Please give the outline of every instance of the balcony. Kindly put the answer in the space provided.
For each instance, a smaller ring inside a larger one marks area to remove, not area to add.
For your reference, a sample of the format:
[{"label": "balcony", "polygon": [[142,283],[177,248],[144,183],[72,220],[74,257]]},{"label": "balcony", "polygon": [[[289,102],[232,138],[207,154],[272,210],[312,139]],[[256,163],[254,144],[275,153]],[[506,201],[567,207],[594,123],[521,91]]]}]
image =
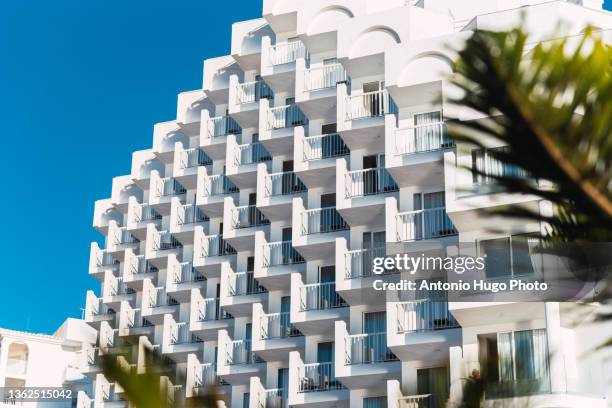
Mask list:
[{"label": "balcony", "polygon": [[146,238],[146,232],[147,226],[150,222],[160,227],[163,216],[153,207],[145,203],[138,203],[134,197],[130,197],[128,205],[127,226],[128,231],[137,238],[143,240]]},{"label": "balcony", "polygon": [[132,178],[132,174],[124,176],[114,177],[112,181],[112,189],[110,201],[116,210],[123,214],[127,213],[129,197],[134,197],[138,203],[143,201],[143,189],[147,189],[150,183],[141,183],[142,187],[137,184]]},{"label": "balcony", "polygon": [[143,318],[155,325],[164,324],[164,315],[170,315],[177,319],[180,307],[180,303],[166,292],[165,287],[160,286],[156,287],[150,280],[145,280],[143,283],[143,288],[141,310],[141,314]]},{"label": "balcony", "polygon": [[184,149],[181,143],[177,143],[175,146],[175,155],[173,163],[173,175],[177,181],[187,188],[190,189],[195,189],[197,181],[197,171],[198,167],[206,167],[209,173],[212,171],[213,161],[211,157],[203,150],[200,147]]},{"label": "balcony", "polygon": [[379,227],[385,225],[385,199],[390,196],[399,197],[399,186],[384,167],[348,171],[346,159],[338,159],[337,164],[336,184],[338,193],[337,200],[337,210],[350,226],[367,225],[371,227]]},{"label": "balcony", "polygon": [[127,228],[118,226],[116,222],[110,220],[108,235],[106,239],[106,253],[109,253],[117,259],[123,259],[125,250],[129,248],[135,250],[139,249],[140,245],[140,240],[135,237]]},{"label": "balcony", "polygon": [[435,239],[457,235],[457,231],[447,213],[445,207],[404,212],[396,214],[396,240],[399,242],[411,242],[415,241]]},{"label": "balcony", "polygon": [[308,119],[298,106],[294,104],[287,105],[269,108],[267,118],[267,130],[273,131],[292,128],[298,126],[306,126],[308,123]]},{"label": "balcony", "polygon": [[302,213],[302,235],[323,234],[332,232],[348,230],[349,226],[339,213],[335,207],[329,207],[325,208],[307,210]]},{"label": "balcony", "polygon": [[273,66],[289,64],[295,62],[299,58],[308,59],[309,55],[305,45],[300,41],[291,41],[293,42],[281,43],[275,45],[270,48],[269,59],[269,65]]},{"label": "balcony", "polygon": [[346,72],[340,63],[326,64],[320,64],[306,68],[305,61],[301,60],[297,62],[296,71],[296,88],[295,90],[296,102],[308,117],[325,120],[326,124],[336,122],[337,100],[337,85],[341,83],[346,84],[351,82]]},{"label": "balcony", "polygon": [[96,296],[93,291],[87,291],[86,302],[84,313],[84,321],[96,329],[99,329],[101,322],[115,321],[116,311],[103,303],[103,299]]},{"label": "balcony", "polygon": [[194,353],[198,354],[203,352],[204,344],[202,339],[190,332],[190,327],[189,322],[178,322],[173,319],[171,315],[166,315],[164,318],[163,342],[162,347],[162,354],[170,358],[177,363],[187,362],[187,353]]},{"label": "balcony", "polygon": [[123,281],[123,276],[115,277],[111,271],[106,271],[103,287],[103,302],[107,305],[115,310],[118,310],[121,303],[125,301],[128,302],[134,302],[136,299],[136,291],[132,288],[126,285]]},{"label": "balcony", "polygon": [[120,261],[119,256],[122,254],[117,254],[117,257],[109,252],[100,248],[97,242],[93,242],[90,247],[90,251],[89,274],[102,281],[106,271],[112,271],[114,272],[119,271],[120,265]]},{"label": "balcony", "polygon": [[377,382],[400,378],[401,374],[401,364],[398,358],[387,345],[387,331],[379,332],[351,334],[347,331],[347,324],[343,321],[336,321],[335,325],[336,363],[336,376],[349,389],[360,389]]},{"label": "balcony", "polygon": [[166,290],[171,296],[180,302],[189,302],[191,298],[191,289],[206,289],[206,278],[202,272],[193,267],[192,262],[179,262],[175,255],[170,255],[168,261],[166,280]]},{"label": "balcony", "polygon": [[259,101],[263,99],[274,100],[274,93],[265,81],[261,80],[257,80],[248,82],[240,83],[238,77],[231,78],[228,112],[239,123],[241,127],[246,129],[258,127],[259,119]]},{"label": "balcony", "polygon": [[[209,392],[211,387],[223,387],[228,384],[217,376],[217,365],[214,363],[200,363],[195,355],[189,355],[188,360],[187,377],[186,381],[187,397],[192,397],[205,396]],[[222,396],[227,397],[228,390],[217,388],[217,390]]]},{"label": "balcony", "polygon": [[255,205],[241,206],[237,207],[227,198],[226,205],[226,212],[224,215],[224,235],[227,242],[238,251],[252,250],[255,242],[255,236],[258,231],[262,231],[269,236],[270,226],[270,221],[260,211]]},{"label": "balcony", "polygon": [[436,112],[425,114],[433,123],[398,128],[393,117],[387,118],[385,135],[386,141],[386,151],[394,154],[387,154],[386,167],[401,187],[420,186],[427,186],[437,183],[441,188],[444,181],[444,151],[455,147],[454,141],[448,135],[446,123],[441,120],[441,113]]},{"label": "balcony", "polygon": [[264,372],[265,366],[264,361],[253,352],[251,339],[246,339],[232,340],[226,330],[220,330],[218,333],[218,349],[219,361],[217,369],[217,375],[223,380],[233,385],[248,385],[251,377],[259,375]]},{"label": "balcony", "polygon": [[169,254],[177,254],[182,250],[183,245],[173,234],[168,231],[157,231],[155,227],[151,224],[149,224],[147,232],[146,251],[146,259],[151,261],[159,267],[162,268],[166,266],[167,262],[167,258]]},{"label": "balcony", "polygon": [[264,163],[267,167],[271,167],[272,156],[261,143],[257,142],[248,144],[238,145],[232,138],[228,138],[228,162],[226,162],[226,173],[230,179],[234,182],[237,187],[246,189],[251,188],[256,184],[257,176],[257,167],[259,163]]},{"label": "balcony", "polygon": [[257,169],[257,206],[265,215],[270,221],[281,221],[291,219],[292,198],[297,196],[302,197],[306,197],[307,188],[297,175],[291,171],[270,173],[265,165],[259,165]]},{"label": "balcony", "polygon": [[241,126],[230,116],[224,116],[210,117],[207,115],[208,111],[204,111],[200,140],[200,147],[206,152],[208,156],[214,160],[221,160],[225,159],[225,146],[228,135],[235,135],[240,137],[242,130]]},{"label": "balcony", "polygon": [[250,316],[252,311],[252,305],[255,303],[262,303],[267,301],[267,289],[256,280],[252,271],[240,272],[233,272],[229,267],[221,271],[221,304],[225,310],[235,316]]},{"label": "balcony", "polygon": [[348,238],[350,227],[335,207],[329,207],[306,210],[303,206],[301,199],[295,198],[293,202],[293,242],[295,247],[306,260],[327,259],[334,259],[335,255],[335,250],[333,244],[336,238],[341,237]]},{"label": "balcony", "polygon": [[303,63],[309,59],[309,54],[304,44],[300,40],[296,41],[284,42],[271,45],[270,38],[264,37],[262,44],[262,56],[261,75],[276,93],[290,92],[295,88],[296,66],[299,60]]},{"label": "balcony", "polygon": [[290,322],[290,312],[270,313],[265,313],[263,304],[257,303],[253,305],[252,313],[253,323],[253,350],[261,357],[268,362],[279,361],[287,361],[289,357],[289,352],[297,350],[304,350],[305,341],[302,333]]},{"label": "balcony", "polygon": [[145,255],[135,255],[132,250],[127,249],[125,255],[125,265],[123,269],[123,282],[130,287],[138,291],[142,290],[142,283],[144,279],[157,279],[157,273],[159,272],[159,268],[145,258]]},{"label": "balcony", "polygon": [[331,134],[304,137],[302,128],[297,128],[302,131],[296,133],[294,162],[295,166],[294,170],[308,188],[324,187],[336,189],[335,181],[336,173],[336,159],[350,155],[350,150],[340,135],[335,133]]},{"label": "balcony", "polygon": [[336,407],[349,407],[349,392],[343,384],[337,379],[335,371],[335,363],[332,361],[326,362],[304,363],[299,352],[295,351],[290,353],[289,366],[289,385],[288,402],[290,406],[310,406],[314,405],[327,408]]},{"label": "balcony", "polygon": [[283,241],[269,242],[267,237],[262,230],[255,234],[255,270],[254,275],[260,284],[270,290],[289,290],[291,283],[291,273],[296,272],[305,272],[306,267],[304,258],[293,248],[292,241]]},{"label": "balcony", "polygon": [[205,341],[212,341],[217,339],[217,330],[224,329],[230,330],[233,326],[233,316],[220,306],[220,298],[204,298],[198,289],[193,289],[191,293],[190,316],[190,331]]},{"label": "balcony", "polygon": [[170,215],[171,205],[170,205],[172,198],[176,197],[184,201],[187,190],[183,185],[174,178],[170,177],[160,178],[155,171],[151,177],[151,184],[149,202],[157,211],[163,215]]},{"label": "balcony", "polygon": [[193,264],[195,268],[204,273],[207,278],[219,277],[221,272],[223,263],[235,264],[237,251],[229,243],[225,241],[223,234],[206,235],[203,230],[199,225],[195,230],[194,245]]},{"label": "balcony", "polygon": [[245,21],[232,24],[232,39],[231,52],[233,57],[244,71],[248,71],[260,69],[261,64],[262,38],[267,37],[274,38],[275,34],[270,25],[262,18]]},{"label": "balcony", "polygon": [[390,331],[388,338],[389,346],[402,361],[429,361],[433,363],[442,357],[448,356],[449,347],[461,345],[461,330],[459,324],[450,312],[446,301],[438,300],[423,299],[404,302],[388,302],[387,307],[387,315],[391,322],[396,321],[394,330]]},{"label": "balcony", "polygon": [[108,233],[108,229],[109,221],[113,220],[119,224],[123,218],[123,214],[119,210],[115,208],[115,204],[113,204],[112,199],[105,199],[103,200],[96,200],[94,208],[93,227],[102,234],[105,235]]},{"label": "balcony", "polygon": [[197,194],[197,206],[201,208],[210,218],[216,218],[223,217],[224,210],[223,205],[225,196],[236,200],[240,191],[233,181],[224,174],[214,175],[208,175],[204,168],[200,168],[199,173],[199,180]]},{"label": "balcony", "polygon": [[132,308],[128,303],[122,304],[119,316],[118,330],[119,336],[126,338],[131,342],[138,344],[138,339],[142,336],[147,336],[151,342],[152,341],[154,332],[154,325],[146,319],[142,317],[141,310],[138,308]]}]

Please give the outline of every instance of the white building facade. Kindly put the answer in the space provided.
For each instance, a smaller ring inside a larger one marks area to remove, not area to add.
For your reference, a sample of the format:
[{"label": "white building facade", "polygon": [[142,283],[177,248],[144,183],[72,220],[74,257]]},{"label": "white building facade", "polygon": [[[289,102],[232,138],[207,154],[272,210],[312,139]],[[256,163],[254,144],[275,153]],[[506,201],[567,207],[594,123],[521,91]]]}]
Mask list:
[{"label": "white building facade", "polygon": [[[565,21],[563,36],[579,35],[588,23],[609,38],[612,15],[602,9],[602,0],[550,1],[522,0],[263,0],[263,18],[233,24],[230,55],[204,61],[203,89],[179,94],[176,120],[155,124],[152,148],[133,153],[131,174],[113,179],[111,198],[96,202],[93,226],[105,236],[105,245],[92,244],[89,273],[101,283],[98,291],[87,292],[85,320],[98,331],[98,344],[90,350],[93,363],[98,354],[133,350],[134,361],[125,362],[137,370],[147,370],[141,349],[151,349],[172,364],[166,378],[175,398],[183,401],[198,395],[208,386],[219,385],[227,408],[328,407],[438,407],[459,402],[465,380],[475,369],[496,381],[485,392],[486,407],[501,403],[539,407],[602,407],[609,406],[611,370],[598,355],[587,353],[605,333],[597,326],[580,324],[572,317],[577,305],[535,302],[446,302],[427,298],[397,299],[372,292],[371,259],[417,248],[428,252],[447,244],[468,243],[497,256],[504,274],[484,278],[510,278],[522,247],[520,235],[541,230],[541,225],[484,216],[479,210],[509,204],[541,209],[540,199],[493,190],[486,177],[475,178],[467,167],[475,166],[495,174],[509,170],[487,159],[487,152],[455,144],[446,133],[445,119],[478,120],[472,112],[454,109],[446,103],[452,51],[473,29],[510,29],[523,22],[534,43],[558,36],[557,21]],[[95,379],[95,392],[80,397],[81,407],[126,406],[120,387],[107,380],[94,362],[85,373]]]},{"label": "white building facade", "polygon": [[[0,401],[0,407],[12,407],[16,405],[27,407],[42,407],[65,408],[72,407],[79,393],[89,393],[93,391],[91,379],[83,374],[82,370],[88,366],[86,355],[82,352],[96,344],[97,334],[93,328],[81,320],[69,318],[62,325],[53,335],[38,334],[4,329],[0,329],[0,386],[5,389]],[[19,394],[9,393],[10,389],[17,390],[25,388],[56,388],[70,391],[63,394],[65,398],[52,401],[21,401],[15,397]]]}]

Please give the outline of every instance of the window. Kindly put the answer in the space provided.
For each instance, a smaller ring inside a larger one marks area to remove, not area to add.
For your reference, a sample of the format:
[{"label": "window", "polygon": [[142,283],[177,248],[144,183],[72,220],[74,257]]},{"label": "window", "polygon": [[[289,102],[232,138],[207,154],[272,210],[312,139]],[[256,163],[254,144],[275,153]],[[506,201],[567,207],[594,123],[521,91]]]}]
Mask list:
[{"label": "window", "polygon": [[533,275],[539,263],[541,263],[539,254],[534,255],[532,250],[539,242],[538,238],[533,238],[523,235],[514,235],[514,236],[478,241],[478,248],[479,256],[485,257],[485,271],[486,277],[490,279],[507,278],[518,276]]},{"label": "window", "polygon": [[419,404],[419,408],[445,408],[449,395],[450,381],[449,372],[447,367],[437,367],[433,368],[417,369],[417,395],[429,395],[429,397]]}]

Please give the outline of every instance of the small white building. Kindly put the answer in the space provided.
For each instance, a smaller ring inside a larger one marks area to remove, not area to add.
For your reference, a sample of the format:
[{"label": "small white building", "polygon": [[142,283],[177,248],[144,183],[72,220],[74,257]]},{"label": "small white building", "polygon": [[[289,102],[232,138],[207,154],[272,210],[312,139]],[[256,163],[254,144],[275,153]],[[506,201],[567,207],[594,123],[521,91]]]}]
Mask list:
[{"label": "small white building", "polygon": [[40,403],[36,402],[20,402],[12,400],[8,395],[1,396],[0,407],[6,407],[18,405],[26,407],[69,407],[74,406],[79,391],[90,391],[92,381],[82,374],[83,363],[82,352],[85,344],[95,344],[97,335],[96,331],[82,320],[69,318],[51,335],[24,332],[0,328],[0,387],[13,387],[17,388],[28,387],[56,387],[72,390],[73,400]]}]

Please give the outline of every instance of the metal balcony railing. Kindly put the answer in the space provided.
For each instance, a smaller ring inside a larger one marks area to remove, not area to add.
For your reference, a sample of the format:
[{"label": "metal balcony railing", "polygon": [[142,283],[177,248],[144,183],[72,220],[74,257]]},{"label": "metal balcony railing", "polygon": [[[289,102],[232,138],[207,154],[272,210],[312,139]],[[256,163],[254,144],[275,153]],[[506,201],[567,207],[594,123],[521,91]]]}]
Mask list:
[{"label": "metal balcony railing", "polygon": [[269,225],[270,222],[261,212],[255,205],[250,205],[246,206],[243,206],[232,209],[232,224],[233,228],[238,229]]},{"label": "metal balcony railing", "polygon": [[96,266],[101,269],[105,269],[114,268],[118,267],[120,265],[120,261],[115,258],[109,253],[105,251],[101,251],[97,253],[96,260]]},{"label": "metal balcony railing", "polygon": [[138,239],[129,232],[125,226],[115,230],[114,239],[114,245],[130,245],[139,244],[140,240]]},{"label": "metal balcony railing", "polygon": [[232,315],[225,311],[223,307],[220,306],[219,298],[211,298],[207,299],[203,299],[198,302],[198,321],[210,321],[228,319],[232,318]]},{"label": "metal balcony railing", "polygon": [[202,210],[193,204],[185,204],[178,207],[177,220],[178,225],[183,225],[192,224],[211,221]]},{"label": "metal balcony railing", "polygon": [[397,327],[398,333],[428,331],[456,328],[460,327],[458,323],[448,309],[448,303],[445,301],[419,300],[397,304]]},{"label": "metal balcony railing", "polygon": [[149,300],[148,298],[149,307],[154,308],[168,306],[172,306],[179,305],[179,302],[175,299],[168,295],[163,287],[155,287],[149,294]]},{"label": "metal balcony railing", "polygon": [[179,322],[171,325],[170,340],[171,345],[185,344],[194,343],[199,343],[203,342],[201,339],[191,333],[189,329],[189,322]]},{"label": "metal balcony railing", "polygon": [[336,379],[335,372],[334,362],[324,362],[320,363],[315,363],[298,366],[298,390],[300,393],[324,391],[330,391],[344,389],[345,387]]},{"label": "metal balcony railing", "polygon": [[[349,251],[346,254],[346,263],[345,278],[348,279],[372,277],[373,261],[377,258],[382,258],[386,256],[386,249],[384,245],[376,247]],[[385,272],[388,274],[393,272]]]},{"label": "metal balcony railing", "polygon": [[242,133],[242,129],[236,121],[232,117],[228,116],[221,116],[210,118],[208,125],[208,135],[212,138],[226,136],[230,134],[238,135]]},{"label": "metal balcony railing", "polygon": [[172,279],[175,284],[194,282],[201,282],[206,281],[206,277],[199,271],[193,267],[191,262],[183,262],[174,266],[172,270]]},{"label": "metal balcony railing", "polygon": [[276,388],[274,389],[267,389],[262,392],[258,397],[257,404],[257,408],[287,408],[287,389],[283,388]]},{"label": "metal balcony railing", "polygon": [[156,193],[158,197],[166,197],[180,195],[185,194],[187,190],[174,178],[161,178],[157,184],[156,189]]},{"label": "metal balcony railing", "polygon": [[323,135],[306,137],[303,141],[303,161],[319,160],[346,156],[350,154],[349,148],[338,134],[329,134]]},{"label": "metal balcony railing", "polygon": [[390,113],[397,113],[397,107],[386,89],[377,91],[356,95],[348,96],[347,100],[346,119],[351,120],[383,116]]},{"label": "metal balcony railing", "polygon": [[184,169],[202,166],[211,166],[213,163],[212,159],[202,150],[198,148],[191,148],[181,152],[180,161],[180,165],[181,169]]},{"label": "metal balcony railing", "polygon": [[343,66],[339,63],[335,63],[333,64],[325,65],[318,67],[309,69],[305,71],[305,89],[308,91],[323,90],[321,89],[335,88],[338,83],[349,83],[349,78]]},{"label": "metal balcony railing", "polygon": [[395,133],[396,145],[396,154],[401,155],[406,155],[432,151],[453,147],[454,143],[453,139],[448,135],[447,127],[444,122],[440,122],[430,124],[420,125],[412,127],[397,129]]},{"label": "metal balcony railing", "polygon": [[305,259],[293,248],[292,241],[284,241],[280,242],[276,242],[265,244],[264,246],[263,267],[269,267],[285,265],[300,264],[305,262]]},{"label": "metal balcony railing", "polygon": [[271,66],[287,64],[294,62],[299,58],[309,59],[309,54],[304,44],[300,41],[290,41],[292,42],[282,43],[271,46],[269,56],[270,54],[270,60],[269,62]]},{"label": "metal balcony railing", "polygon": [[112,276],[110,280],[106,282],[107,286],[107,296],[114,296],[127,295],[136,293],[136,291],[126,285],[123,281],[123,277],[116,277]]},{"label": "metal balcony railing", "polygon": [[457,235],[457,231],[454,226],[444,207],[420,210],[401,213],[396,216],[397,241],[412,241],[441,238],[441,237]]},{"label": "metal balcony railing", "polygon": [[282,106],[269,108],[268,114],[267,127],[268,130],[272,130],[295,127],[296,126],[303,126],[307,125],[309,121],[305,114],[301,111],[296,104]]},{"label": "metal balcony railing", "polygon": [[264,147],[261,143],[257,142],[257,143],[246,144],[242,145],[237,145],[235,153],[235,162],[236,166],[254,164],[261,163],[272,160],[272,157],[268,151]]},{"label": "metal balcony railing", "polygon": [[339,213],[335,207],[327,207],[325,208],[307,210],[302,213],[302,235],[308,235],[312,234],[325,233],[348,230],[349,226]]},{"label": "metal balcony railing", "polygon": [[130,269],[132,274],[136,274],[155,273],[159,271],[159,269],[149,261],[145,259],[145,255],[139,255],[132,258],[132,263],[131,261]]},{"label": "metal balcony railing", "polygon": [[135,208],[134,219],[135,223],[146,222],[154,222],[158,221],[162,219],[162,215],[157,212],[154,208],[147,204],[140,204]]},{"label": "metal balcony railing", "polygon": [[324,283],[320,283],[308,284],[300,287],[300,311],[321,310],[344,307],[348,306],[344,299],[336,292],[336,286],[335,282],[328,282]]},{"label": "metal balcony railing", "polygon": [[251,270],[247,272],[238,272],[228,277],[229,292],[229,296],[235,296],[248,295],[264,293],[268,291],[254,278],[254,274]]},{"label": "metal balcony railing", "polygon": [[102,298],[96,298],[95,300],[88,304],[89,309],[91,313],[91,315],[96,316],[109,315],[115,314],[115,311],[107,305],[103,303]]},{"label": "metal balcony railing", "polygon": [[387,335],[385,331],[378,333],[373,333],[350,335],[346,338],[345,365],[359,364],[366,364],[399,360],[387,346]]},{"label": "metal balcony railing", "polygon": [[239,84],[237,88],[237,96],[239,104],[245,104],[259,101],[261,99],[273,99],[274,95],[272,89],[268,86],[266,82],[262,80],[255,81]]},{"label": "metal balcony railing", "polygon": [[263,360],[255,354],[252,350],[252,344],[251,340],[236,340],[231,342],[228,346],[228,351],[226,357],[226,364],[231,365],[254,364],[263,362]]},{"label": "metal balcony railing", "polygon": [[420,395],[406,396],[400,397],[398,401],[399,408],[430,408],[431,404],[430,403],[430,394],[423,394],[425,395]]},{"label": "metal balcony railing", "polygon": [[399,191],[399,187],[385,168],[372,168],[368,169],[351,171],[346,174],[345,193],[345,198],[351,198],[372,195],[382,194]]},{"label": "metal balcony railing", "polygon": [[216,386],[223,385],[224,381],[220,379],[217,375],[217,369],[216,364],[212,363],[205,363],[198,366],[194,367],[194,388],[207,388],[212,386]]},{"label": "metal balcony railing", "polygon": [[153,234],[153,249],[157,251],[178,249],[183,247],[182,243],[177,239],[170,233],[166,231],[163,231]]},{"label": "metal balcony railing", "polygon": [[204,196],[215,196],[231,194],[237,193],[240,191],[236,186],[227,176],[223,175],[213,175],[206,178],[204,184]]},{"label": "metal balcony railing", "polygon": [[295,194],[308,191],[303,182],[296,176],[294,172],[280,172],[278,173],[273,173],[266,176],[265,181],[265,197],[271,197]]},{"label": "metal balcony railing", "polygon": [[299,330],[293,326],[290,321],[290,313],[288,312],[268,314],[262,316],[261,325],[261,339],[278,339],[302,336]]},{"label": "metal balcony railing", "polygon": [[222,235],[213,235],[209,236],[205,236],[202,241],[202,257],[224,256],[235,255],[236,251],[233,247],[224,240]]}]

